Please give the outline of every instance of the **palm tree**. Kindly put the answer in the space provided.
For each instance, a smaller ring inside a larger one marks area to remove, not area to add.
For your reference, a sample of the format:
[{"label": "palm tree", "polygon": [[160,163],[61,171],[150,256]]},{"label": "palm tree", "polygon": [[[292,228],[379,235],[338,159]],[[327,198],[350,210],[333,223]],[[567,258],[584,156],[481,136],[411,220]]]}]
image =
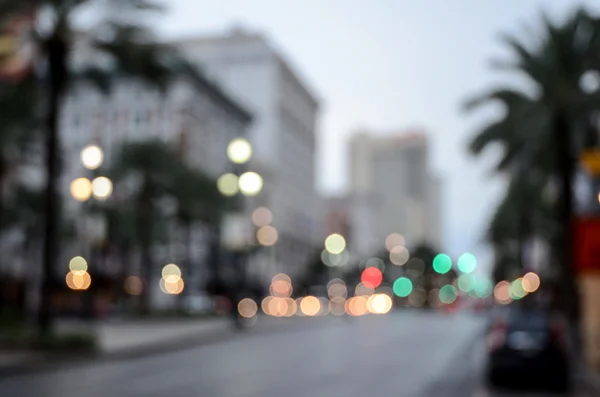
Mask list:
[{"label": "palm tree", "polygon": [[[133,187],[133,191],[129,198],[135,207],[135,231],[141,249],[142,271],[142,278],[147,284],[151,278],[152,261],[151,248],[156,232],[156,219],[162,214],[158,203],[164,198],[170,196],[175,181],[174,174],[181,166],[176,151],[161,141],[154,140],[150,141],[125,143],[121,148],[112,167],[110,174],[115,182],[115,188],[125,192]],[[147,286],[143,289],[141,305],[142,312],[149,312],[149,296]]]},{"label": "palm tree", "polygon": [[192,230],[195,223],[200,222],[204,224],[210,230],[220,223],[223,208],[225,203],[216,186],[216,181],[201,172],[191,168],[186,164],[182,163],[174,171],[171,193],[177,202],[177,210],[176,217],[183,234],[186,247],[186,252],[183,269],[184,274],[190,277],[193,267],[191,249],[193,244],[192,237]]},{"label": "palm tree", "polygon": [[504,88],[495,90],[469,103],[467,108],[472,108],[488,102],[499,102],[504,105],[505,111],[502,117],[486,126],[472,141],[471,150],[476,154],[495,143],[500,144],[505,151],[497,169],[512,176],[523,171],[522,164],[526,162],[528,171],[534,169],[540,172],[545,183],[559,181],[561,194],[556,206],[557,217],[561,226],[559,233],[560,244],[554,244],[561,277],[561,308],[575,321],[579,316],[576,286],[572,264],[572,239],[569,231],[573,214],[572,184],[576,161],[576,153],[587,139],[587,126],[594,110],[598,109],[600,93],[586,93],[579,84],[582,76],[591,70],[598,70],[600,54],[600,22],[582,10],[578,10],[565,23],[557,24],[544,17],[542,30],[539,43],[531,48],[511,37],[503,38],[515,55],[513,62],[496,62],[495,66],[507,70],[515,71],[527,79],[532,88]]},{"label": "palm tree", "polygon": [[[42,296],[47,297],[51,294],[51,279],[55,267],[57,219],[54,212],[59,200],[59,194],[56,190],[59,171],[59,126],[61,101],[70,84],[83,80],[89,81],[102,90],[107,90],[110,86],[111,77],[125,77],[136,78],[156,87],[165,88],[172,78],[184,72],[196,77],[194,69],[171,48],[158,43],[148,27],[141,24],[142,13],[159,10],[159,5],[151,0],[38,0],[31,2],[4,0],[0,2],[0,16],[30,14],[43,15],[44,24],[39,24],[32,35],[37,45],[39,60],[45,68],[43,79],[46,94],[44,108],[46,123],[46,200],[45,205],[46,223],[44,235]],[[93,65],[80,65],[75,69],[71,69],[71,53],[79,39],[83,39],[90,48],[111,61],[111,66],[106,69]],[[74,18],[84,7],[95,7],[96,14],[105,16],[97,26],[84,32],[78,32],[74,25]],[[51,314],[50,299],[42,299],[38,320],[40,331],[47,332],[51,329]],[[104,15],[98,12],[103,5],[107,11]]]}]

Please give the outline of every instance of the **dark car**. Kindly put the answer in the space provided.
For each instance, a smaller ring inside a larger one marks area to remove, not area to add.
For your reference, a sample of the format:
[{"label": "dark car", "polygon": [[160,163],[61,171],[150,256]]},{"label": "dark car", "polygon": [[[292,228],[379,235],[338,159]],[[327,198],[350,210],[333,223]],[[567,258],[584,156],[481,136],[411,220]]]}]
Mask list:
[{"label": "dark car", "polygon": [[493,321],[488,338],[489,359],[488,366],[488,379],[491,386],[498,387],[542,388],[560,392],[568,390],[570,385],[570,359],[568,337],[568,332],[564,322],[546,312],[527,310],[512,310],[499,316]]}]

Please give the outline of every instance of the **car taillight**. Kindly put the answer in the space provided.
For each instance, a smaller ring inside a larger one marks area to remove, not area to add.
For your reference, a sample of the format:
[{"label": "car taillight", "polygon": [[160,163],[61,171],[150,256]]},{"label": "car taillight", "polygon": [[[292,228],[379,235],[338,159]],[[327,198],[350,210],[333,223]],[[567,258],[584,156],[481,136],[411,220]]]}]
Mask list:
[{"label": "car taillight", "polygon": [[488,349],[491,351],[495,351],[501,348],[504,344],[506,340],[507,329],[507,325],[503,322],[496,322],[492,327],[491,331],[488,337]]}]

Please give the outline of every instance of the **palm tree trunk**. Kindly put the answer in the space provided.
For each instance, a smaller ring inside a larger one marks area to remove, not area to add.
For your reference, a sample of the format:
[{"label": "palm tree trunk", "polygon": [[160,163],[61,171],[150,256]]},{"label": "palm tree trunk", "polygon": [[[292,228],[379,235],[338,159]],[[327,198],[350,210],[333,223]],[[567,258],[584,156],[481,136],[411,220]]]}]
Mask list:
[{"label": "palm tree trunk", "polygon": [[150,313],[150,297],[152,270],[153,267],[152,262],[151,248],[152,236],[152,204],[149,200],[143,199],[140,207],[140,212],[138,222],[138,232],[140,237],[141,257],[142,262],[141,267],[141,278],[144,282],[144,286],[140,298],[140,311],[142,315],[146,315]]},{"label": "palm tree trunk", "polygon": [[560,279],[558,285],[558,306],[566,315],[574,326],[578,329],[580,316],[579,298],[574,264],[573,217],[574,212],[573,205],[573,182],[576,163],[572,153],[572,145],[570,141],[569,126],[566,112],[556,109],[554,116],[554,136],[556,144],[556,154],[559,170],[561,196],[558,205],[558,213],[559,221],[562,225],[560,239],[561,245],[558,249],[558,256],[560,268]]},{"label": "palm tree trunk", "polygon": [[57,222],[58,193],[56,188],[59,171],[58,166],[60,105],[61,96],[66,84],[66,70],[67,46],[64,40],[56,34],[46,42],[46,49],[48,56],[48,103],[46,157],[46,195],[45,208],[46,220],[44,232],[43,263],[41,275],[42,283],[41,287],[40,304],[37,321],[40,333],[49,333],[52,328],[52,282],[57,250],[56,236]]}]

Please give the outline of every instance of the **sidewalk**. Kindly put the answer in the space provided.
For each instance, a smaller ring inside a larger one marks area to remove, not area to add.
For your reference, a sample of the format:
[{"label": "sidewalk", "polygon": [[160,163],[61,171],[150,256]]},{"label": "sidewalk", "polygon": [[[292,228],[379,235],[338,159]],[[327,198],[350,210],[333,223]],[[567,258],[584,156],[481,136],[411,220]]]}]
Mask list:
[{"label": "sidewalk", "polygon": [[99,349],[94,353],[48,353],[28,351],[0,351],[0,377],[22,373],[34,372],[55,367],[59,365],[67,365],[91,359],[96,360],[119,359],[171,351],[206,342],[216,341],[234,333],[230,318],[219,317],[207,319],[184,319],[111,321],[99,323],[93,325],[73,322],[60,322],[57,326],[58,332],[82,330],[88,330],[97,334]]}]

